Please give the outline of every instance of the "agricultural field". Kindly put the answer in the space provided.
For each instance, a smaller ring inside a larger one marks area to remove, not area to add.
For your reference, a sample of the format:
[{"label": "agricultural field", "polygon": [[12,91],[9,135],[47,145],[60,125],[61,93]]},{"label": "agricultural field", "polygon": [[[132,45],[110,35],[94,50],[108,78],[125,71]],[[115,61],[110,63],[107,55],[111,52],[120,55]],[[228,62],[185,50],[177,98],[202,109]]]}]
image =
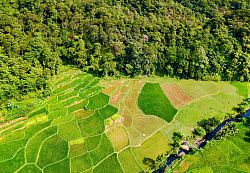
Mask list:
[{"label": "agricultural field", "polygon": [[70,172],[117,173],[121,172],[130,173],[136,173],[149,169],[143,162],[144,157],[155,159],[158,155],[163,154],[170,149],[169,145],[173,131],[180,131],[186,135],[190,135],[198,120],[215,116],[221,118],[243,99],[248,91],[246,84],[231,84],[227,82],[205,82],[154,77],[140,77],[133,79],[126,78],[118,79],[100,79],[89,74],[77,70],[71,69],[51,79],[52,95],[46,99],[38,103],[34,109],[22,117],[2,125],[0,131],[0,173],[25,172],[54,172]]},{"label": "agricultural field", "polygon": [[241,124],[238,125],[239,133],[234,136],[228,137],[224,140],[217,141],[213,141],[210,145],[208,145],[201,151],[194,155],[189,155],[184,158],[181,162],[174,167],[174,172],[219,172],[249,172],[250,168],[250,155],[249,146],[250,148],[249,128],[247,128]]}]

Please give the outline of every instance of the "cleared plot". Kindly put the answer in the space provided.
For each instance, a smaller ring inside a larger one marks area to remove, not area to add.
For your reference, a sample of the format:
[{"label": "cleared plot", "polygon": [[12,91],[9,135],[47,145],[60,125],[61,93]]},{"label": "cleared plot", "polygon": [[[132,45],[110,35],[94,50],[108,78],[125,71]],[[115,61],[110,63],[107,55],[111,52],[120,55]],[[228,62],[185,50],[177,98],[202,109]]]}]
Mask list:
[{"label": "cleared plot", "polygon": [[195,99],[197,99],[201,97],[210,94],[215,93],[219,90],[213,82],[202,81],[186,80],[182,80],[176,83],[176,84],[189,95]]},{"label": "cleared plot", "polygon": [[129,115],[136,116],[133,114],[142,114],[142,111],[138,108],[138,104],[137,104],[140,92],[141,91],[143,87],[145,82],[141,80],[133,80],[131,81],[130,82],[130,89],[128,93],[126,99],[125,97],[124,103],[126,106],[126,108],[129,113],[130,114],[126,114],[128,115],[131,114]]},{"label": "cleared plot", "polygon": [[127,146],[128,146],[129,142],[129,140],[128,135],[126,131],[122,126],[120,126],[112,128],[108,133],[107,131],[107,135],[111,142],[115,151],[117,152],[121,150]]},{"label": "cleared plot", "polygon": [[49,166],[45,167],[43,172],[46,173],[70,173],[70,160],[67,158],[62,161],[56,163]]},{"label": "cleared plot", "polygon": [[237,90],[237,93],[240,95],[244,97],[248,97],[248,92],[247,83],[237,82],[231,82],[230,84],[234,86]]},{"label": "cleared plot", "polygon": [[102,119],[98,114],[99,113],[95,113],[94,115],[88,118],[84,119],[78,120],[78,124],[82,134],[85,137],[87,137],[101,134],[104,130],[105,126],[104,128],[104,123]]},{"label": "cleared plot", "polygon": [[99,144],[97,148],[90,152],[91,157],[94,165],[96,165],[106,157],[114,152],[113,148],[111,143],[105,134],[103,134],[101,138],[100,144]]},{"label": "cleared plot", "polygon": [[135,116],[133,119],[133,124],[134,128],[138,131],[145,137],[147,137],[153,134],[159,129],[165,125],[166,123],[165,121],[161,119],[156,117],[144,116]]},{"label": "cleared plot", "polygon": [[192,102],[193,100],[193,98],[186,93],[180,88],[176,85],[174,84],[170,84],[164,83],[160,85],[163,91],[175,108],[180,108]]},{"label": "cleared plot", "polygon": [[12,173],[16,171],[18,169],[25,164],[24,152],[24,148],[23,148],[19,150],[18,151],[14,158],[13,159],[2,162],[0,162],[0,169],[1,167],[0,172],[3,173]]},{"label": "cleared plot", "polygon": [[134,147],[138,146],[142,145],[141,144],[145,139],[146,138],[142,135],[144,134],[142,134],[137,131],[136,130],[132,125],[131,127],[127,128],[127,130],[129,137],[130,145],[132,146],[136,146]]},{"label": "cleared plot", "polygon": [[146,158],[150,158],[155,160],[157,156],[161,154],[165,154],[167,150],[171,149],[170,148],[164,136],[161,132],[157,132],[157,133],[144,142],[140,147],[132,148],[132,150],[141,167],[145,169],[146,169],[149,167],[143,164],[143,159]]},{"label": "cleared plot", "polygon": [[122,87],[119,89],[111,96],[110,101],[111,104],[116,106],[117,108],[119,105],[119,104],[123,98],[124,98],[126,94],[129,89],[129,87],[128,83],[124,83]]},{"label": "cleared plot", "polygon": [[99,110],[98,111],[100,116],[104,119],[110,118],[110,117],[118,112],[118,109],[110,105],[108,105],[103,108]]},{"label": "cleared plot", "polygon": [[108,104],[109,100],[109,96],[106,95],[102,93],[100,93],[88,99],[88,103],[85,108],[89,110],[96,110],[101,108]]},{"label": "cleared plot", "polygon": [[32,138],[29,141],[26,146],[26,152],[25,150],[26,155],[27,163],[35,163],[40,147],[44,140],[49,137],[57,133],[57,128],[55,127],[50,127],[38,133]]},{"label": "cleared plot", "polygon": [[116,80],[109,82],[112,83],[107,86],[101,85],[105,87],[102,91],[104,94],[110,95],[124,84],[125,80]]},{"label": "cleared plot", "polygon": [[49,164],[51,164],[61,160],[67,157],[68,149],[68,143],[60,137],[58,135],[54,135],[46,140],[43,144],[39,154],[39,158],[38,159],[37,164],[42,168],[48,165]]},{"label": "cleared plot", "polygon": [[119,163],[117,159],[117,155],[115,154],[112,155],[106,159],[96,167],[94,168],[93,172],[96,173],[123,173],[123,172]]},{"label": "cleared plot", "polygon": [[63,139],[67,140],[67,141],[76,139],[81,138],[81,133],[79,128],[78,127],[77,122],[76,120],[72,120],[72,121],[62,124],[58,126],[58,133]]},{"label": "cleared plot", "polygon": [[28,164],[30,165],[25,165],[23,168],[18,171],[18,173],[42,173],[42,171],[34,164]]},{"label": "cleared plot", "polygon": [[20,139],[22,140],[14,141],[10,142],[1,144],[0,147],[0,161],[3,161],[11,158],[16,153],[18,149],[23,147],[26,144],[27,140],[25,139]]},{"label": "cleared plot", "polygon": [[128,148],[124,150],[118,154],[118,157],[122,167],[125,173],[138,173],[142,171],[142,169],[137,162],[134,157],[132,152],[130,148]]},{"label": "cleared plot", "polygon": [[147,115],[155,115],[167,121],[167,122],[171,122],[175,115],[177,111],[171,104],[161,89],[159,84],[157,83],[146,83],[143,88],[139,96],[138,103],[139,106],[142,111]]},{"label": "cleared plot", "polygon": [[91,168],[92,167],[92,163],[91,158],[89,153],[86,153],[86,154],[76,157],[72,158],[71,161],[71,172],[73,173],[77,173],[82,172]]}]

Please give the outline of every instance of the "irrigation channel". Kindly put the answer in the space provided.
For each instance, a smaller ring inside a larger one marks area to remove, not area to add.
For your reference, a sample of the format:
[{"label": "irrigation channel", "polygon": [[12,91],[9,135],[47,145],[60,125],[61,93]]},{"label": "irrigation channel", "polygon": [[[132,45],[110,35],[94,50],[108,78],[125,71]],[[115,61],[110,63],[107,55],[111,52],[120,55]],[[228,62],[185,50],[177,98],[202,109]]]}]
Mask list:
[{"label": "irrigation channel", "polygon": [[[241,120],[239,119],[246,118],[250,117],[250,109],[248,109],[243,115],[239,115],[234,118],[227,119],[225,120],[220,124],[211,132],[205,135],[202,141],[197,144],[197,148],[203,148],[207,142],[212,140],[216,135],[219,131],[221,131],[223,127],[224,127],[229,123],[233,122],[237,122]],[[160,169],[155,172],[158,173],[164,173],[167,168],[171,168],[173,163],[173,162],[177,160],[185,155],[190,154],[192,151],[192,149],[191,149],[187,151],[180,148],[178,154],[173,154],[168,157],[166,162],[164,166]]]}]

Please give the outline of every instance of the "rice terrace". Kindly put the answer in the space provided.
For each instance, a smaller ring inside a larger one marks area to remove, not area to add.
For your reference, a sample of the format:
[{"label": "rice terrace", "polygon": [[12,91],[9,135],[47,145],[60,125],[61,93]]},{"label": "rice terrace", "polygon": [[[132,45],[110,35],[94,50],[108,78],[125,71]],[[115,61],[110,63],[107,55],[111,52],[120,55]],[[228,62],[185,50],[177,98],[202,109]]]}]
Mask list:
[{"label": "rice terrace", "polygon": [[[145,77],[113,79],[109,78],[100,79],[89,74],[73,69],[69,69],[60,75],[56,76],[50,81],[53,89],[51,96],[35,105],[27,115],[0,126],[0,172],[6,173],[19,172],[24,173],[28,172],[37,173],[71,172],[116,173],[122,172],[129,173],[137,173],[149,170],[150,166],[145,163],[145,158],[155,159],[160,155],[164,154],[170,150],[173,132],[177,130],[186,136],[191,135],[198,121],[212,117],[223,118],[235,106],[240,103],[245,95],[249,95],[249,86],[245,83],[241,85],[235,83],[186,80],[180,80],[171,78]],[[233,147],[238,157],[245,158],[245,165],[236,169],[245,172],[250,171],[249,162],[249,157],[246,153],[250,144],[246,142],[244,148],[237,148],[239,141],[234,137],[230,140],[230,146]],[[235,153],[227,153],[226,141],[222,141],[208,149],[226,154],[230,161],[232,157],[237,160]],[[174,169],[182,173],[189,165],[203,156],[191,156]],[[218,161],[216,168],[224,166],[228,171],[231,165],[228,161]],[[196,164],[195,169],[199,168],[200,171],[212,171],[209,161],[202,169]],[[215,159],[221,160],[223,156],[219,156]],[[211,162],[215,158],[211,156]],[[216,149],[217,145],[221,149]]]}]

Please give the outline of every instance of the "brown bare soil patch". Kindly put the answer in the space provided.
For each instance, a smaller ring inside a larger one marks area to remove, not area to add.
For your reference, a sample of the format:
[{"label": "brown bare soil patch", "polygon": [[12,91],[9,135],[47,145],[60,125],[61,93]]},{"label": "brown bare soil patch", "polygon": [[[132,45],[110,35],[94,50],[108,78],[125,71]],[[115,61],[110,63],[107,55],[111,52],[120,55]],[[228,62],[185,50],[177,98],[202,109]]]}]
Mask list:
[{"label": "brown bare soil patch", "polygon": [[125,95],[127,90],[130,88],[126,85],[123,86],[123,87],[115,92],[114,95],[112,95],[110,99],[110,103],[118,107],[119,105],[119,103]]},{"label": "brown bare soil patch", "polygon": [[104,86],[106,87],[102,90],[103,93],[110,96],[111,94],[117,90],[120,86],[124,84],[125,81],[123,80],[114,80],[116,81],[111,81],[111,82],[108,86]]},{"label": "brown bare soil patch", "polygon": [[193,98],[176,85],[174,84],[169,84],[163,83],[165,84],[161,84],[161,87],[165,94],[168,98],[175,108],[180,108],[188,104],[193,101]]}]

